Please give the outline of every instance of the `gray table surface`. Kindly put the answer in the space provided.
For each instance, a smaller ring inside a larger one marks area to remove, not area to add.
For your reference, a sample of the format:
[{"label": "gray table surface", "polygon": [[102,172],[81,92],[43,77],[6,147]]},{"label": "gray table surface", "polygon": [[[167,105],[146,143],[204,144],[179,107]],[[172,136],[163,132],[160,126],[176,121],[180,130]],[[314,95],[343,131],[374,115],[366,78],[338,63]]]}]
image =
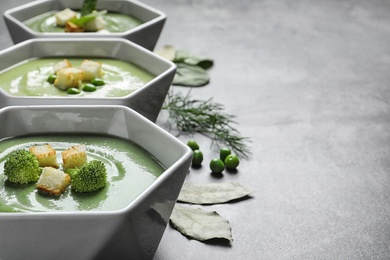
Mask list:
[{"label": "gray table surface", "polygon": [[[211,177],[207,164],[199,170],[191,169],[187,179],[193,182],[220,182],[237,181],[253,190],[252,197],[235,203],[202,207],[208,210],[216,210],[231,223],[234,242],[230,243],[204,243],[186,238],[168,225],[154,259],[390,259],[390,14],[390,2],[383,0],[347,0],[343,1],[283,0],[268,1],[252,0],[241,1],[221,0],[210,1],[174,0],[147,0],[143,2],[166,13],[168,18],[157,47],[167,44],[215,59],[215,65],[210,71],[211,81],[209,85],[191,90],[191,96],[200,99],[212,98],[216,102],[223,104],[227,113],[236,115],[237,126],[242,136],[251,137],[252,158],[242,161],[237,174],[225,173],[222,179]],[[210,140],[199,136],[194,136],[203,148],[206,160],[210,160],[217,152],[210,148]],[[0,21],[0,49],[13,45],[3,21]],[[27,0],[1,0],[0,11],[28,2]],[[174,87],[174,91],[187,93],[188,88]],[[190,136],[179,136],[184,143]]]}]

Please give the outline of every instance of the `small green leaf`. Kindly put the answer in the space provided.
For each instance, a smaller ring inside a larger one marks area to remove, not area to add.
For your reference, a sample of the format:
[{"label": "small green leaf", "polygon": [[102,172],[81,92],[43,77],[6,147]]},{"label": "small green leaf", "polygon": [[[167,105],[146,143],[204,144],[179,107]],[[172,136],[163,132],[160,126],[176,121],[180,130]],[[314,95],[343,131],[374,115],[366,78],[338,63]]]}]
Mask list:
[{"label": "small green leaf", "polygon": [[200,59],[193,57],[189,57],[184,60],[185,63],[191,65],[196,65],[201,67],[206,70],[212,67],[213,65],[213,61],[208,59]]},{"label": "small green leaf", "polygon": [[216,238],[220,238],[225,239],[231,241],[233,240],[232,236],[231,227],[228,221],[222,217],[215,211],[206,211],[202,209],[198,208],[194,208],[182,206],[176,204],[171,215],[170,219],[173,226],[176,229],[184,235],[189,237],[200,241],[204,241]]},{"label": "small green leaf", "polygon": [[205,85],[209,82],[210,78],[206,70],[213,66],[213,60],[206,58],[200,57],[183,50],[176,50],[174,46],[170,45],[166,45],[161,48],[155,51],[156,54],[162,57],[175,63],[177,67],[176,73],[173,81],[173,85],[186,86],[193,87],[197,87]]},{"label": "small green leaf", "polygon": [[213,65],[213,60],[212,60],[208,58],[200,57],[192,54],[186,51],[180,50],[176,50],[175,55],[173,62],[178,63],[184,63],[190,65],[196,65],[206,70],[212,67]]},{"label": "small green leaf", "polygon": [[192,55],[188,52],[183,50],[176,50],[175,55],[173,62],[178,63],[184,63],[184,60],[187,58],[191,56]]},{"label": "small green leaf", "polygon": [[176,73],[173,81],[173,85],[187,86],[192,87],[197,87],[205,85],[209,82],[210,79],[208,74],[206,70],[205,70],[199,66],[195,65],[190,65],[183,63],[178,63]]},{"label": "small green leaf", "polygon": [[235,182],[217,183],[196,184],[187,182],[185,182],[179,195],[178,201],[186,203],[197,204],[214,204],[225,203],[235,199],[238,199],[247,196],[252,192],[250,190],[240,184]]},{"label": "small green leaf", "polygon": [[94,19],[98,16],[100,16],[106,14],[107,12],[106,10],[102,10],[104,11],[95,12],[88,14],[79,18],[74,18],[70,20],[69,21],[74,24],[78,26],[82,26],[86,23]]}]

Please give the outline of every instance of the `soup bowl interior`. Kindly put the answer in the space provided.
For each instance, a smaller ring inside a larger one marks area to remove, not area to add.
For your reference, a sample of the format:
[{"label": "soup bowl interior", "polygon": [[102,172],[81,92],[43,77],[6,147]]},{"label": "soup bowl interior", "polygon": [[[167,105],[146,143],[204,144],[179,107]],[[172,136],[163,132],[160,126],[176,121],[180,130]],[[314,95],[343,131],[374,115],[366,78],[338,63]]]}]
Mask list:
[{"label": "soup bowl interior", "polygon": [[[73,133],[100,134],[118,137],[135,143],[144,149],[164,166],[164,172],[159,176],[143,191],[123,208],[118,210],[100,211],[57,211],[20,213],[16,212],[10,213],[0,212],[0,229],[2,233],[0,237],[0,259],[48,259],[52,258],[69,259],[151,259],[156,251],[183,183],[191,162],[192,153],[189,148],[171,135],[131,109],[121,106],[15,106],[0,109],[0,140],[11,137],[15,138],[26,135],[43,134],[49,135],[59,133],[66,134]],[[23,250],[17,249],[23,246]]]},{"label": "soup bowl interior", "polygon": [[[66,37],[71,38],[77,38],[81,37],[86,38],[104,37],[111,38],[123,38],[134,42],[150,50],[154,48],[163,28],[167,16],[162,12],[152,7],[137,1],[131,0],[99,0],[97,3],[97,10],[106,10],[115,13],[119,13],[133,17],[139,20],[141,24],[124,32],[112,33],[107,32],[99,33],[82,32],[78,33],[66,33]],[[68,8],[75,10],[80,10],[82,6],[83,1],[75,0],[38,0],[14,8],[6,11],[3,15],[7,28],[14,43],[18,43],[25,40],[33,38],[54,38],[65,37],[64,33],[37,32],[28,27],[24,22],[30,19],[52,11],[59,11]]]},{"label": "soup bowl interior", "polygon": [[121,97],[80,97],[69,95],[64,97],[30,96],[20,96],[12,95],[0,88],[0,107],[19,105],[55,105],[59,104],[70,105],[122,105],[127,106],[135,110],[152,121],[156,120],[175,75],[176,67],[173,63],[163,59],[152,52],[138,45],[123,39],[107,39],[103,38],[89,39],[60,39],[33,39],[14,45],[0,52],[0,81],[4,71],[16,65],[32,59],[46,58],[48,57],[62,59],[71,57],[86,58],[106,58],[124,61],[135,65],[154,76],[152,79],[136,90],[125,96]]}]

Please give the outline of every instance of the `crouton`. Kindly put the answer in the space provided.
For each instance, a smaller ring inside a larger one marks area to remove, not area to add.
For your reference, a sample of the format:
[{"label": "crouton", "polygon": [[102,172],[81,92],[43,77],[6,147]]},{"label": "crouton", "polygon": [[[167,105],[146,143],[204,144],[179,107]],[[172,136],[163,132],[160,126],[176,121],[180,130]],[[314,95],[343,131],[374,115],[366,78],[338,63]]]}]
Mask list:
[{"label": "crouton", "polygon": [[73,146],[66,150],[62,152],[62,154],[63,166],[64,170],[74,168],[79,168],[87,162],[86,146],[84,145],[76,145],[78,146]]},{"label": "crouton", "polygon": [[63,31],[68,32],[84,32],[84,27],[82,26],[77,25],[69,21],[68,21],[65,26],[65,30]]},{"label": "crouton", "polygon": [[71,63],[66,59],[64,59],[64,60],[57,63],[53,66],[53,67],[55,74],[60,70],[64,68],[68,68],[72,67]]},{"label": "crouton", "polygon": [[35,155],[38,160],[40,168],[41,167],[49,167],[59,168],[59,164],[57,163],[56,152],[49,143],[41,146],[33,146],[29,148],[30,152]]},{"label": "crouton", "polygon": [[78,87],[81,85],[84,75],[83,71],[80,69],[73,67],[69,67],[71,68],[64,68],[57,71],[57,77],[55,81],[54,80],[54,85],[58,88],[62,90],[66,90],[69,88],[74,87]]},{"label": "crouton", "polygon": [[41,174],[39,179],[36,185],[36,188],[42,192],[58,196],[61,195],[70,184],[71,182],[70,176],[62,171],[58,169],[56,169],[52,167],[44,167]]},{"label": "crouton", "polygon": [[100,16],[97,16],[96,18],[89,21],[84,24],[84,30],[90,32],[95,32],[104,29],[104,28],[106,24],[105,20]]},{"label": "crouton", "polygon": [[89,60],[83,60],[80,66],[80,68],[83,72],[84,74],[84,78],[82,78],[86,81],[90,81],[96,78],[103,76],[102,64],[99,62],[97,62]]},{"label": "crouton", "polygon": [[56,24],[58,26],[65,26],[67,22],[68,21],[73,18],[75,18],[77,17],[77,13],[68,8],[67,8],[63,10],[56,13],[55,12]]}]

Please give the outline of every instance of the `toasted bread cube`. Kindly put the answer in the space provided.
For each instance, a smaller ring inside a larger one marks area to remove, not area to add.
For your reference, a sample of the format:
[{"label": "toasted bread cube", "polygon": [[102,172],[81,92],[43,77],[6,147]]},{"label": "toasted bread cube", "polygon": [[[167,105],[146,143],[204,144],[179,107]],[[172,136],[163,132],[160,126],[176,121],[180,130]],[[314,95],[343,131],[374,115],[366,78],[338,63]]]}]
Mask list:
[{"label": "toasted bread cube", "polygon": [[56,13],[55,12],[56,24],[58,26],[65,26],[67,22],[68,21],[73,18],[75,18],[77,17],[77,13],[68,8],[67,8],[63,10]]},{"label": "toasted bread cube", "polygon": [[64,68],[57,71],[57,77],[55,81],[54,80],[54,85],[58,88],[62,90],[65,90],[72,87],[78,87],[81,85],[84,75],[83,71],[81,69],[73,67],[69,67],[71,68]]},{"label": "toasted bread cube", "polygon": [[105,21],[101,16],[97,16],[96,18],[89,21],[84,24],[84,30],[90,32],[95,32],[101,30],[105,27],[106,23]]},{"label": "toasted bread cube", "polygon": [[63,31],[68,32],[84,32],[84,27],[82,26],[77,25],[69,21],[68,21],[65,26],[65,30]]},{"label": "toasted bread cube", "polygon": [[83,60],[83,61],[80,66],[80,69],[84,72],[84,76],[83,80],[88,81],[90,81],[96,78],[103,76],[102,64],[99,62],[97,62],[89,60]]},{"label": "toasted bread cube", "polygon": [[66,150],[62,152],[62,154],[63,166],[64,170],[74,168],[79,168],[84,165],[87,161],[86,145],[78,145],[77,146],[73,146]]},{"label": "toasted bread cube", "polygon": [[64,60],[57,63],[53,66],[53,67],[55,74],[60,70],[65,68],[69,68],[72,67],[71,63],[66,59],[64,59]]},{"label": "toasted bread cube", "polygon": [[33,146],[29,148],[30,152],[35,155],[38,160],[40,168],[41,167],[51,167],[58,168],[59,164],[57,163],[56,152],[49,143],[41,146]]},{"label": "toasted bread cube", "polygon": [[46,193],[54,195],[61,195],[70,184],[71,182],[70,176],[62,171],[61,170],[50,167],[44,167],[41,174],[36,186],[37,189]]}]

